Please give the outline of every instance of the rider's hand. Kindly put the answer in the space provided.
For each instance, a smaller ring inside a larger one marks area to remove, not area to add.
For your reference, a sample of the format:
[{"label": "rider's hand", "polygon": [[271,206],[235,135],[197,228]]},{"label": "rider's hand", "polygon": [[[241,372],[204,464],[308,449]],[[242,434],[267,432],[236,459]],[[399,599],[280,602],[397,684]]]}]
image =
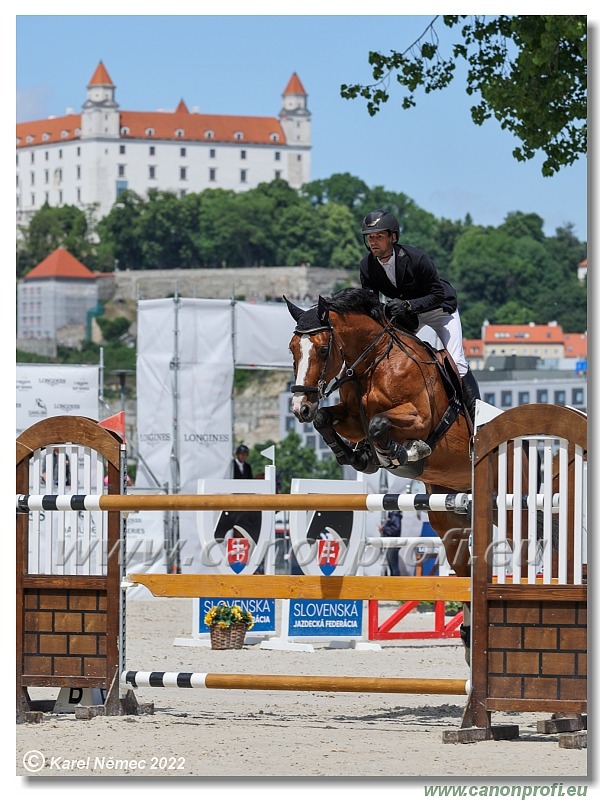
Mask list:
[{"label": "rider's hand", "polygon": [[386,302],[386,312],[391,317],[396,317],[400,315],[408,314],[411,310],[411,306],[410,301],[396,298]]},{"label": "rider's hand", "polygon": [[385,306],[386,314],[395,320],[396,325],[409,331],[414,332],[419,328],[419,321],[417,313],[412,311],[409,301],[396,298],[388,301]]}]

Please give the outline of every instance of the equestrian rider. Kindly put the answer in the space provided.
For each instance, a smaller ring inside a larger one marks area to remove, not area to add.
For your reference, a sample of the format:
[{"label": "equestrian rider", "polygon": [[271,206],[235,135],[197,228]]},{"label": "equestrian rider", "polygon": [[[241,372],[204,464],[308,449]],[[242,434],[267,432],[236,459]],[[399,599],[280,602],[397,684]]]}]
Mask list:
[{"label": "equestrian rider", "polygon": [[399,243],[400,226],[394,214],[377,209],[363,218],[362,233],[365,245],[369,252],[360,263],[360,275],[361,287],[369,289],[386,300],[386,312],[400,325],[413,331],[425,325],[433,329],[456,364],[462,383],[462,399],[473,421],[476,399],[480,399],[479,388],[466,360],[463,349],[461,320],[459,316],[456,291],[448,281],[440,276],[430,257],[420,249]]}]

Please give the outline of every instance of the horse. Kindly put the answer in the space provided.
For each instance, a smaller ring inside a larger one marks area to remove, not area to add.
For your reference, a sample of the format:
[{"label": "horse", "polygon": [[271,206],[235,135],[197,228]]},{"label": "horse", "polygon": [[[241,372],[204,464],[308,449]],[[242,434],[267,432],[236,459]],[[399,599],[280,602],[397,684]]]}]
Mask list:
[{"label": "horse", "polygon": [[[293,357],[294,377],[292,411],[300,422],[313,424],[341,464],[348,464],[360,472],[370,474],[382,468],[400,477],[422,478],[428,493],[470,492],[472,480],[471,446],[472,426],[462,409],[460,380],[455,387],[455,367],[445,367],[446,359],[410,332],[398,328],[386,317],[383,305],[371,290],[351,288],[336,293],[330,298],[319,297],[318,305],[305,311],[284,298],[296,325],[289,347]],[[457,575],[469,577],[468,527],[460,527],[460,516],[451,511],[428,511],[429,523],[443,541],[448,561]],[[338,389],[339,401],[336,405],[320,407],[320,401]]]},{"label": "horse", "polygon": [[[317,305],[305,311],[284,298],[296,325],[289,346],[293,359],[295,382],[292,386],[292,411],[301,423],[312,423],[342,465],[349,465],[361,473],[371,474],[382,468],[399,477],[421,478],[428,494],[470,493],[472,486],[472,454],[473,422],[461,401],[461,380],[446,350],[437,351],[410,331],[399,328],[386,315],[384,306],[371,290],[350,288],[339,291],[329,298],[319,297]],[[429,523],[443,543],[448,563],[458,577],[470,577],[469,521],[460,525],[460,515],[452,511],[428,510]],[[469,606],[465,605],[461,634],[468,660],[470,636]],[[321,406],[321,402],[337,389],[340,401],[332,406]],[[524,456],[522,468],[524,486],[528,481],[528,460]],[[510,459],[508,480],[511,487],[512,476]]]}]

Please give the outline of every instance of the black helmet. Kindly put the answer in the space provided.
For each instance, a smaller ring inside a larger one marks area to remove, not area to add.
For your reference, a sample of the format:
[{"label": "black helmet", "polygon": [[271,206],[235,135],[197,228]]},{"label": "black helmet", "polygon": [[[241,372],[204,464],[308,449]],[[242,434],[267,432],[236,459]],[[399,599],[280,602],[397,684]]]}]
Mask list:
[{"label": "black helmet", "polygon": [[396,218],[392,213],[381,210],[377,210],[370,213],[364,217],[362,225],[362,233],[366,245],[365,236],[371,233],[383,231],[387,231],[395,233],[398,241],[400,231],[400,227]]},{"label": "black helmet", "polygon": [[249,454],[249,449],[246,445],[242,444],[238,446],[236,450],[236,454],[242,453],[243,454]]}]

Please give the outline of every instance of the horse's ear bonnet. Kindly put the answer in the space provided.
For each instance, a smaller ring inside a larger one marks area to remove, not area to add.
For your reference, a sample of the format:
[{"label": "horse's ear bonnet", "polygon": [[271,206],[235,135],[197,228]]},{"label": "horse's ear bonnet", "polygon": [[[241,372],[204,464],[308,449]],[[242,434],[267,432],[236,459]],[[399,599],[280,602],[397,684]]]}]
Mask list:
[{"label": "horse's ear bonnet", "polygon": [[304,312],[304,310],[296,306],[292,303],[284,296],[283,297],[286,303],[289,311],[294,320],[297,322],[300,318]]},{"label": "horse's ear bonnet", "polygon": [[319,294],[317,308],[319,321],[325,326],[328,327],[329,325],[329,307],[327,301]]},{"label": "horse's ear bonnet", "polygon": [[311,333],[316,333],[320,331],[330,329],[328,315],[326,320],[322,318],[316,305],[307,310],[302,309],[296,306],[285,297],[283,297],[288,307],[289,312],[296,322],[296,326],[294,332],[298,334]]}]

